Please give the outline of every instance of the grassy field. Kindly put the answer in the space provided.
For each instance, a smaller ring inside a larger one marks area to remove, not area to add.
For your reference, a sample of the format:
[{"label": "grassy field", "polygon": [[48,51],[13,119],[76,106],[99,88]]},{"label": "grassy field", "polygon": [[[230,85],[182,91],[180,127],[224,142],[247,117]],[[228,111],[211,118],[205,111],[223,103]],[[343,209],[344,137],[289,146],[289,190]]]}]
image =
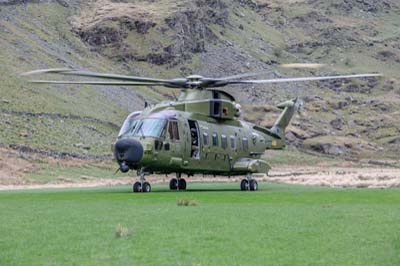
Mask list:
[{"label": "grassy field", "polygon": [[[260,184],[260,191],[254,193],[238,191],[238,184],[217,183],[213,184],[196,183],[189,185],[190,191],[172,193],[163,185],[155,185],[151,194],[132,194],[129,187],[5,192],[0,192],[0,265],[400,265],[400,189],[375,190],[371,189],[333,189],[264,183]],[[193,200],[195,206],[178,206],[177,202],[183,199]],[[118,238],[115,231],[119,224],[128,234]]]}]

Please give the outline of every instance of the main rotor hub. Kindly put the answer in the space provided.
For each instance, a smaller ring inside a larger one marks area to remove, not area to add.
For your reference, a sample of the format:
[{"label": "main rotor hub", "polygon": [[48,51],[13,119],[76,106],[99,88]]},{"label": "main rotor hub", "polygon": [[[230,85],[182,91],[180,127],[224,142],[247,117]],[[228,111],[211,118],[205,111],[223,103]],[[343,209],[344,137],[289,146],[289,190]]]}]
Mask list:
[{"label": "main rotor hub", "polygon": [[187,80],[186,83],[189,88],[194,89],[201,89],[201,85],[203,84],[204,77],[200,75],[189,75],[191,76],[187,76],[186,79]]},{"label": "main rotor hub", "polygon": [[186,77],[187,80],[194,81],[199,81],[204,79],[204,77],[200,75],[190,75]]}]

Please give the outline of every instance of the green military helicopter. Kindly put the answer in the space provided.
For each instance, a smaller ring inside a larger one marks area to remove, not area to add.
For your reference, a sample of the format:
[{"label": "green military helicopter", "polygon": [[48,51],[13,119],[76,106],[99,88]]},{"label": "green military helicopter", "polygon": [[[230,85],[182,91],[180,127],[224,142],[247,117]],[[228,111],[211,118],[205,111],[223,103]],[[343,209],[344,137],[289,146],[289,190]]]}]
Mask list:
[{"label": "green military helicopter", "polygon": [[133,192],[151,192],[151,185],[145,180],[145,176],[153,173],[162,174],[176,173],[176,178],[171,179],[169,184],[170,190],[185,190],[187,186],[182,174],[190,175],[199,174],[233,176],[242,175],[247,176],[240,183],[240,189],[255,191],[259,188],[257,182],[252,175],[256,173],[268,173],[270,166],[260,156],[268,149],[281,149],[285,147],[285,129],[299,106],[299,100],[295,99],[284,102],[277,106],[283,111],[270,129],[244,121],[239,119],[241,112],[240,106],[232,95],[216,88],[234,84],[261,84],[289,82],[355,78],[380,76],[377,74],[364,74],[292,78],[266,79],[244,79],[258,74],[247,74],[218,78],[210,78],[197,75],[191,75],[185,78],[161,79],[73,70],[74,69],[45,69],[28,72],[22,75],[45,74],[56,74],[104,79],[107,80],[78,81],[31,80],[32,83],[61,84],[117,85],[122,86],[161,86],[182,90],[179,98],[175,101],[164,102],[151,106],[146,107],[143,111],[131,113],[123,123],[113,148],[115,158],[119,165],[119,170],[124,173],[135,169],[140,177],[140,181],[133,183]]}]

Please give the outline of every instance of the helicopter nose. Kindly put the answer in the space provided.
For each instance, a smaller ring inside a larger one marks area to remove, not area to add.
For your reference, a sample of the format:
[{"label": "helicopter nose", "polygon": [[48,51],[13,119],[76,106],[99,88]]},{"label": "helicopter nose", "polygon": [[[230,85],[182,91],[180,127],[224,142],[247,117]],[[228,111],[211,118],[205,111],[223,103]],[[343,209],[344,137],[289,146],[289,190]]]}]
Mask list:
[{"label": "helicopter nose", "polygon": [[143,155],[143,147],[140,142],[134,139],[122,139],[120,140],[119,140],[115,143],[115,147],[114,154],[117,161],[121,162],[121,170],[125,170],[126,168],[127,167],[122,167],[127,165],[132,164],[138,163],[141,159]]}]

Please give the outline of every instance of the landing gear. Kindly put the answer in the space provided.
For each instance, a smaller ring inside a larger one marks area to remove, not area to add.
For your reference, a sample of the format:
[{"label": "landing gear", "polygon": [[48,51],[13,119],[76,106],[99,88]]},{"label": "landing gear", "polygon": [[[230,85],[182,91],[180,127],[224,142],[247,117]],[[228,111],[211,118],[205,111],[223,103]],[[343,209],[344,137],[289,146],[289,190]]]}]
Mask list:
[{"label": "landing gear", "polygon": [[252,179],[252,175],[250,174],[249,173],[246,177],[246,179],[243,179],[240,184],[240,187],[242,191],[251,190],[249,191],[254,191],[258,190],[258,184],[256,180],[254,179]]},{"label": "landing gear", "polygon": [[151,187],[150,183],[146,182],[145,181],[145,174],[144,169],[140,169],[142,170],[138,171],[140,175],[140,181],[134,183],[133,188],[133,192],[151,192]]},{"label": "landing gear", "polygon": [[186,190],[186,183],[185,179],[181,178],[181,173],[177,173],[176,176],[176,178],[171,179],[169,184],[170,190]]},{"label": "landing gear", "polygon": [[142,188],[142,192],[151,192],[151,186],[148,182],[144,182]]},{"label": "landing gear", "polygon": [[186,183],[185,179],[179,179],[178,182],[178,186],[179,190],[186,190]]},{"label": "landing gear", "polygon": [[172,178],[174,179],[171,179],[169,184],[170,190],[177,190],[178,186],[178,180],[176,178]]},{"label": "landing gear", "polygon": [[253,179],[251,180],[250,181],[249,187],[251,191],[255,191],[258,190],[258,184],[256,180]]},{"label": "landing gear", "polygon": [[240,187],[242,191],[248,190],[249,188],[249,183],[247,179],[243,179],[240,184]]},{"label": "landing gear", "polygon": [[142,186],[140,182],[135,182],[133,186],[133,192],[141,192],[142,190]]}]

